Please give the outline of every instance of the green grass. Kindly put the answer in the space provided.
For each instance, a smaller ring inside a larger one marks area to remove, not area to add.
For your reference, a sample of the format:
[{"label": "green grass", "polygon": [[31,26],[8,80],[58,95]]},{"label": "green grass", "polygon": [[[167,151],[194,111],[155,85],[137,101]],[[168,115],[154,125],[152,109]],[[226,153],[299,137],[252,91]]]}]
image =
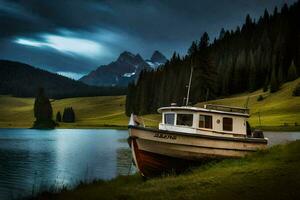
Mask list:
[{"label": "green grass", "polygon": [[[252,93],[246,93],[235,95],[230,97],[207,102],[218,104],[236,106],[243,106],[249,96],[249,102],[248,106],[251,111],[250,124],[255,127],[260,127],[264,130],[278,130],[287,131],[300,130],[300,126],[295,126],[295,122],[300,125],[300,97],[296,97],[292,96],[293,90],[300,81],[300,78],[294,81],[284,84],[278,92],[272,94],[268,92],[263,92],[259,90]],[[54,116],[59,109],[62,113],[64,107],[72,106],[74,108],[76,116],[76,123],[60,123],[60,128],[92,128],[103,127],[126,128],[128,123],[128,117],[125,116],[125,96],[109,96],[107,97],[89,97],[71,98],[52,101],[52,105],[54,112]],[[17,98],[9,96],[0,96],[0,127],[18,127],[27,128],[32,126],[34,120],[33,115],[33,108],[34,98]],[[141,118],[147,126],[156,127],[161,119],[159,114],[145,115]],[[259,94],[265,98],[261,101],[257,101]],[[261,119],[261,126],[259,122],[258,113],[260,113]],[[204,103],[200,103],[195,106],[200,106]]]},{"label": "green grass", "polygon": [[[124,112],[125,96],[109,96],[107,97],[90,97],[70,98],[59,100],[52,100],[51,104],[53,108],[54,118],[57,111],[63,112],[64,107],[72,106],[75,111],[76,119],[76,123],[60,123],[60,128],[76,128],[111,127],[126,127],[129,119],[125,116]],[[0,96],[0,108],[1,112],[0,119],[0,127],[23,127],[27,128],[32,126],[34,120],[33,113],[33,108],[34,98],[17,98],[9,96]]]},{"label": "green grass", "polygon": [[[300,101],[300,97],[296,97],[292,96],[293,91],[297,84],[300,83],[300,78],[292,82],[289,82],[283,85],[279,91],[275,93],[264,92],[261,90],[256,91],[252,93],[245,93],[225,98],[207,102],[208,103],[235,106],[244,106],[246,102],[249,96],[248,108],[250,108],[251,116],[249,120],[251,125],[255,127],[261,127],[265,130],[300,130]],[[265,98],[261,101],[257,101],[258,95],[262,95]],[[260,116],[261,124],[259,122],[259,112]],[[196,105],[199,106],[204,104],[202,103]],[[299,126],[294,126],[297,122]],[[284,126],[286,122],[288,126]]]},{"label": "green grass", "polygon": [[[59,123],[59,128],[95,128],[99,127],[104,128],[127,128],[129,118],[125,114],[125,96],[101,96],[97,97],[86,97],[70,98],[58,100],[51,100],[53,111],[53,119],[58,111],[62,112],[65,107],[72,106],[75,112],[76,118],[76,123]],[[8,96],[0,96],[0,128],[28,128],[32,126],[34,121],[33,110],[34,98],[19,98]],[[145,115],[145,121],[149,126],[157,126],[158,121],[154,121],[156,116],[154,115]],[[147,121],[146,119],[152,119],[152,121]]]},{"label": "green grass", "polygon": [[298,199],[300,195],[300,140],[289,144],[276,146],[269,149],[255,153],[245,158],[234,160],[227,160],[217,163],[207,164],[188,173],[176,176],[172,175],[160,178],[157,178],[145,181],[138,175],[119,177],[110,181],[99,181],[89,184],[84,184],[71,191],[63,191],[57,194],[53,194],[45,193],[39,196],[38,199],[130,199],[162,199],[166,200],[171,199],[259,199]]},{"label": "green grass", "polygon": [[[296,97],[292,95],[293,91],[297,84],[300,84],[300,77],[296,80],[291,82],[286,83],[282,86],[278,92],[274,93],[267,92],[263,92],[261,89],[251,93],[244,93],[235,95],[221,99],[205,102],[199,103],[195,105],[201,107],[207,103],[224,105],[244,107],[247,100],[249,98],[248,104],[248,108],[250,108],[251,115],[249,121],[251,126],[265,130],[280,131],[300,131],[300,97]],[[151,115],[150,119],[155,120],[160,120],[160,115]],[[257,101],[257,98],[261,95],[265,98],[261,101]],[[146,124],[149,123],[152,127],[151,121],[145,120]],[[294,126],[296,122],[299,126]],[[259,113],[260,115],[260,123],[259,120]]]}]

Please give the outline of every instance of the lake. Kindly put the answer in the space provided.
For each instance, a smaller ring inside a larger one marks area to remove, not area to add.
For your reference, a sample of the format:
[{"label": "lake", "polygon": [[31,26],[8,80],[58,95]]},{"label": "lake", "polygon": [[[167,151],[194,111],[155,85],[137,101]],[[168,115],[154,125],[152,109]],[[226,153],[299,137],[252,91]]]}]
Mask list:
[{"label": "lake", "polygon": [[[60,129],[50,130],[12,129],[0,129],[0,199],[2,200],[25,196],[36,193],[41,190],[52,188],[71,187],[77,184],[81,181],[91,181],[95,179],[110,179],[120,175],[125,175],[135,172],[135,168],[131,165],[131,154],[126,139],[128,135],[126,130],[94,129]],[[270,146],[277,144],[300,139],[300,132],[294,132],[278,133],[266,132],[265,136],[269,138],[269,142]]]},{"label": "lake", "polygon": [[91,129],[84,130],[80,129],[66,129],[44,130],[20,129],[0,129],[0,199],[3,200],[29,195],[38,191],[48,189],[51,187],[58,188],[65,186],[73,186],[79,183],[79,181],[91,181],[95,179],[110,179],[120,175],[125,175],[135,170],[131,166],[131,154],[126,139],[128,135],[127,131],[123,130],[113,130],[105,129],[101,130]]}]

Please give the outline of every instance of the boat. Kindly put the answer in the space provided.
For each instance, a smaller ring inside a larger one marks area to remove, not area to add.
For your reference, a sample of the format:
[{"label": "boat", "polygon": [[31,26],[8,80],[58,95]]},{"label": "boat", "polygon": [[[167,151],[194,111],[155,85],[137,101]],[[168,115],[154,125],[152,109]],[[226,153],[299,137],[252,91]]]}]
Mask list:
[{"label": "boat", "polygon": [[132,114],[130,118],[128,129],[129,129],[129,142],[131,149],[133,161],[140,174],[145,177],[153,177],[168,172],[181,172],[192,166],[194,166],[210,160],[229,158],[242,158],[250,153],[267,147],[268,139],[264,137],[262,131],[252,131],[247,120],[249,117],[249,110],[244,108],[221,106],[223,105],[212,105],[208,104],[203,106],[203,108],[187,106],[173,106],[159,108],[158,112],[162,114],[162,120],[158,128],[145,127],[143,123],[137,121],[137,117]]},{"label": "boat", "polygon": [[142,121],[132,113],[128,124],[129,135],[128,142],[131,149],[134,164],[141,175],[145,177],[152,177],[171,172],[180,173],[191,167],[202,164],[211,160],[218,160],[226,158],[240,158],[258,150],[265,149],[268,143],[268,139],[264,137],[263,132],[259,130],[252,131],[248,121],[250,111],[246,106],[245,108],[220,105],[207,104],[202,107],[197,107],[189,106],[189,95],[193,68],[191,68],[191,72],[187,94],[186,103],[183,107],[172,104],[166,107],[162,107],[157,110],[161,115],[162,119],[157,128],[146,127]]}]

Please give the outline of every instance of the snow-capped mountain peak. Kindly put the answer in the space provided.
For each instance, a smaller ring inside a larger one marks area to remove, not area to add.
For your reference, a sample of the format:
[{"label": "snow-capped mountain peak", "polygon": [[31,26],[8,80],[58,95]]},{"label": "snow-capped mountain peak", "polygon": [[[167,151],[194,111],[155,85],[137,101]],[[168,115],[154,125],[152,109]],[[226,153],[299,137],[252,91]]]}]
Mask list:
[{"label": "snow-capped mountain peak", "polygon": [[150,60],[152,61],[150,62],[157,63],[165,63],[167,60],[167,58],[160,52],[156,50],[152,55]]},{"label": "snow-capped mountain peak", "polygon": [[103,86],[127,86],[129,82],[133,81],[137,79],[141,71],[145,69],[154,69],[161,65],[165,63],[167,59],[158,51],[154,52],[150,60],[144,60],[140,54],[133,55],[133,53],[126,51],[121,53],[116,61],[109,63],[111,64],[101,66],[96,69],[80,79],[80,81],[90,85]]}]

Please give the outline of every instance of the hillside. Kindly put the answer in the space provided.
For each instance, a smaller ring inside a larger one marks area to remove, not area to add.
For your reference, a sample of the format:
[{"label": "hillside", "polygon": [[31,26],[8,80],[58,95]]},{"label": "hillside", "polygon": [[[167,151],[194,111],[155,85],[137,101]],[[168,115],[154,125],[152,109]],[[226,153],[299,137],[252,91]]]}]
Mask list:
[{"label": "hillside", "polygon": [[[300,82],[300,77],[296,81],[285,83],[277,93],[263,93],[262,90],[258,90],[252,93],[245,93],[222,99],[206,102],[209,103],[237,106],[244,106],[247,98],[249,97],[249,101],[248,106],[251,111],[250,121],[252,126],[259,127],[258,112],[260,112],[261,118],[261,123],[263,130],[300,130],[300,126],[294,126],[296,121],[296,123],[300,124],[300,97],[293,97],[292,92],[296,85]],[[64,107],[72,106],[74,108],[76,116],[76,123],[72,124],[61,124],[59,128],[85,128],[102,127],[106,126],[111,127],[115,126],[126,127],[128,122],[128,117],[125,116],[125,96],[104,96],[102,97],[86,97],[70,98],[58,100],[52,100],[52,106],[55,114],[59,109],[62,113]],[[33,120],[33,98],[19,98],[8,96],[0,96],[0,108],[1,112],[0,119],[0,127],[31,127]],[[160,120],[160,115],[156,114],[146,115],[141,117],[148,126],[156,126]],[[259,95],[263,96],[264,100],[260,101],[256,101]],[[283,126],[285,122],[289,126]],[[200,106],[204,103],[201,103],[196,106]]]},{"label": "hillside", "polygon": [[[260,128],[264,130],[269,130],[276,131],[283,130],[287,131],[300,130],[300,97],[292,96],[293,91],[297,84],[300,84],[300,77],[297,80],[283,84],[280,89],[280,90],[274,93],[264,92],[260,89],[251,93],[245,93],[229,96],[225,98],[195,104],[195,106],[201,107],[205,104],[214,104],[244,107],[249,97],[248,104],[248,108],[250,109],[251,115],[249,120],[252,127]],[[144,118],[145,122],[152,126],[157,125],[153,120],[160,121],[160,115],[152,115],[147,115]],[[261,101],[256,101],[261,94],[265,98]],[[259,113],[260,115],[260,123],[259,120]],[[151,120],[147,121],[148,117]]]},{"label": "hillside", "polygon": [[[259,112],[260,116],[262,129],[273,130],[281,129],[284,130],[300,130],[300,97],[296,97],[292,96],[293,91],[296,85],[300,83],[300,77],[296,80],[291,82],[286,83],[282,86],[280,90],[275,93],[266,92],[262,92],[262,90],[258,90],[254,92],[250,93],[245,93],[237,95],[222,99],[206,102],[208,103],[225,105],[238,106],[244,106],[246,102],[249,96],[248,108],[249,107],[251,112],[250,123],[253,126],[258,127],[260,126],[259,119]],[[264,98],[261,102],[256,100],[261,94]],[[196,105],[199,106],[204,105],[201,103]],[[297,123],[299,127],[295,127],[295,123]]]},{"label": "hillside", "polygon": [[38,87],[43,87],[46,91],[48,96],[52,98],[64,98],[68,97],[89,96],[116,95],[125,94],[127,89],[123,88],[110,88],[89,86],[81,82],[73,80],[63,76],[53,73],[37,68],[31,66],[23,63],[4,60],[0,60],[0,94],[7,94],[20,97],[33,97],[36,95]]},{"label": "hillside", "polygon": [[[300,1],[296,1],[289,6],[285,4],[279,9],[276,7],[272,12],[265,10],[256,20],[249,15],[245,15],[245,20],[242,25],[230,30],[226,30],[220,26],[220,36],[211,41],[207,32],[204,33],[195,40],[187,51],[187,54],[182,56],[174,53],[169,62],[159,69],[142,73],[143,78],[139,79],[136,84],[132,84],[128,89],[127,97],[126,114],[128,115],[133,111],[141,115],[155,112],[157,108],[175,103],[179,105],[184,105],[183,95],[186,95],[186,86],[189,82],[189,78],[191,73],[191,67],[193,70],[192,83],[189,101],[194,104],[209,99],[213,99],[245,92],[252,92],[261,88],[268,89],[275,93],[281,85],[288,81],[294,80],[300,76],[300,28],[299,24],[300,14]],[[176,80],[176,86],[173,84]]]},{"label": "hillside", "polygon": [[[59,127],[62,128],[88,128],[108,126],[127,126],[128,119],[124,114],[124,106],[125,96],[104,96],[102,97],[86,97],[70,98],[58,100],[52,100],[51,104],[53,108],[54,118],[57,111],[63,112],[64,107],[72,106],[75,112],[76,118],[76,123],[61,123]],[[34,98],[19,98],[8,96],[0,96],[0,108],[1,112],[0,119],[0,127],[24,127],[28,128],[32,126],[34,119],[33,114],[33,110]]]},{"label": "hillside", "polygon": [[[62,113],[65,107],[72,106],[75,112],[76,118],[76,123],[60,123],[59,128],[95,128],[99,127],[122,128],[127,128],[129,118],[125,114],[125,96],[98,96],[96,97],[84,97],[70,98],[55,100],[51,100],[53,111],[53,118],[55,118],[55,114],[59,111]],[[28,128],[32,126],[34,120],[33,113],[34,98],[21,98],[4,95],[5,96],[0,96],[0,108],[1,112],[0,117],[0,128]],[[156,126],[160,117],[157,115],[147,115],[144,117],[155,121],[147,121],[147,125]]]},{"label": "hillside", "polygon": [[[195,106],[201,107],[205,104],[216,104],[234,106],[244,107],[249,97],[248,104],[248,108],[250,109],[251,115],[249,120],[252,127],[260,128],[264,130],[281,131],[279,130],[287,131],[300,130],[300,97],[292,96],[293,91],[297,84],[300,84],[300,77],[297,80],[283,84],[280,89],[280,90],[274,93],[264,92],[260,89],[251,93],[244,93],[231,96],[224,98],[196,104]],[[155,126],[157,124],[153,120],[160,121],[160,115],[146,115],[143,120],[151,126]],[[265,98],[261,101],[256,101],[261,94]],[[260,115],[260,121],[259,123],[259,113]],[[148,117],[151,120],[147,121]]]},{"label": "hillside", "polygon": [[267,150],[255,153],[252,155],[242,159],[232,160],[225,160],[219,163],[208,164],[184,174],[177,176],[172,175],[160,178],[144,181],[139,175],[120,177],[110,181],[100,181],[89,184],[84,184],[71,191],[66,191],[56,194],[45,193],[35,199],[73,199],[138,199],[207,199],[220,199],[224,200],[229,199],[298,199],[300,195],[300,175],[299,171],[300,163],[300,140],[286,145],[275,146]]}]

